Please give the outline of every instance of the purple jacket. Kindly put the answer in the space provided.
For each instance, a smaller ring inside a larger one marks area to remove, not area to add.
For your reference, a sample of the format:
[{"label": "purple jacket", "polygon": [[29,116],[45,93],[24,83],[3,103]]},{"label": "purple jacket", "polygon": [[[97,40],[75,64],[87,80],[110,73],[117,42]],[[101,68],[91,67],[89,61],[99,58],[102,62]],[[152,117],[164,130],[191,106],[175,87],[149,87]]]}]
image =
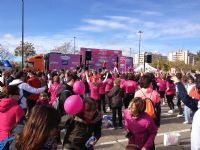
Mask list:
[{"label": "purple jacket", "polygon": [[142,114],[138,117],[132,117],[129,113],[127,108],[124,112],[125,128],[127,130],[131,133],[131,137],[130,135],[128,144],[135,144],[139,146],[140,148],[144,147],[144,148],[148,149],[152,146],[155,139],[155,137],[157,133],[157,128],[154,122],[151,117],[147,115],[149,114],[144,113]]}]

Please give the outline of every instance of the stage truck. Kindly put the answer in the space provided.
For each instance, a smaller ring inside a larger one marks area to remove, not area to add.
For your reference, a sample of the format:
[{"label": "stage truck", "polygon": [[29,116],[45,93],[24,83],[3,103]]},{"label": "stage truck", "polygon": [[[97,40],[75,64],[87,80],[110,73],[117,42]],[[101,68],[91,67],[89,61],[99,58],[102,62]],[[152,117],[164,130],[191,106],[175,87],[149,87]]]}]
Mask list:
[{"label": "stage truck", "polygon": [[51,52],[47,54],[38,54],[27,59],[27,63],[26,67],[29,68],[33,68],[33,70],[39,70],[41,71],[46,70],[50,70],[71,69],[75,69],[80,66],[84,67],[84,66],[89,68],[90,69],[94,69],[98,70],[98,69],[102,68],[103,63],[106,63],[106,69],[111,70],[115,67],[117,67],[119,71],[125,71],[129,68],[133,68],[133,58],[131,57],[122,56],[122,51],[120,50],[97,49],[95,49],[97,48],[80,48],[80,54],[64,54],[53,52]]}]

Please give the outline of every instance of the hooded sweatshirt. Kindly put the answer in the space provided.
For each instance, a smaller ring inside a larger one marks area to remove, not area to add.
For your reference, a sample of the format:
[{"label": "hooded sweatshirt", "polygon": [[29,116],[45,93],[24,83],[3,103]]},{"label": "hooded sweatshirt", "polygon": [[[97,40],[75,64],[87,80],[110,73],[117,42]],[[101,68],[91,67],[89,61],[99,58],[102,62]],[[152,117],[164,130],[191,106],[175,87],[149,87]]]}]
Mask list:
[{"label": "hooded sweatshirt", "polygon": [[23,109],[19,106],[16,100],[9,98],[2,98],[4,99],[0,99],[0,123],[0,141],[8,137],[10,134],[11,129],[13,128],[16,123],[18,123],[24,114],[24,113]]}]

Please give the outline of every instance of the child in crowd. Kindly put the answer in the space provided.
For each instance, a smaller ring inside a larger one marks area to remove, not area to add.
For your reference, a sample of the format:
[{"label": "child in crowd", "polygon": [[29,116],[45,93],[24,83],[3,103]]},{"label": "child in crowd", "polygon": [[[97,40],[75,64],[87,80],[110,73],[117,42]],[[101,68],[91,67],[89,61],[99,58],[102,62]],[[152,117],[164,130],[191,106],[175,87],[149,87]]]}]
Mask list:
[{"label": "child in crowd", "polygon": [[139,97],[135,97],[130,103],[127,110],[126,108],[124,112],[125,128],[128,132],[128,143],[137,145],[140,149],[145,150],[149,150],[154,149],[154,143],[155,137],[157,133],[157,128],[153,120],[149,115],[144,112],[146,108],[146,102],[140,98]]},{"label": "child in crowd", "polygon": [[48,105],[49,103],[49,101],[47,93],[43,92],[41,94],[40,92],[39,98],[36,103],[36,105]]}]

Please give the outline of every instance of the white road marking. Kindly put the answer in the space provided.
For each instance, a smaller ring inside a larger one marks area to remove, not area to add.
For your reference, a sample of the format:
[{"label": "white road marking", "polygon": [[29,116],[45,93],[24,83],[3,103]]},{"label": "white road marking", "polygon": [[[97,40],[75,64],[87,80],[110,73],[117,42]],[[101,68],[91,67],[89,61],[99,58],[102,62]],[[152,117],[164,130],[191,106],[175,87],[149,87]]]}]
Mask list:
[{"label": "white road marking", "polygon": [[[127,139],[118,139],[114,141],[104,142],[98,144],[95,146],[102,145],[100,146],[105,145],[114,144],[123,142],[127,142],[129,140]],[[182,133],[186,132],[190,132],[192,130],[190,129],[183,129],[185,130],[171,131],[170,132]],[[169,133],[167,132],[163,133],[158,133],[157,136],[162,136],[166,133]]]},{"label": "white road marking", "polygon": [[175,119],[182,118],[184,117],[180,117],[174,116],[176,117],[165,118],[161,118],[161,122],[162,120],[166,120]]}]

